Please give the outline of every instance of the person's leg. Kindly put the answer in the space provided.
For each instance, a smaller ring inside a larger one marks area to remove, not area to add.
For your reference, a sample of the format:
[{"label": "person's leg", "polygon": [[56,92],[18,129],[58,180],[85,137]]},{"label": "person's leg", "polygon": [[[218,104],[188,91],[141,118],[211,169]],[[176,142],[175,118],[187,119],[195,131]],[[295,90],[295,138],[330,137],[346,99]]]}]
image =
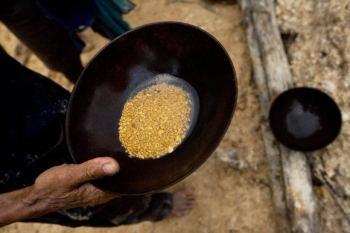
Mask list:
[{"label": "person's leg", "polygon": [[129,196],[119,197],[106,204],[100,206],[95,212],[94,217],[106,220],[116,226],[134,224],[146,221],[157,222],[169,217],[180,217],[187,214],[193,207],[195,199],[191,190],[189,189],[184,189],[173,192],[175,193],[161,192],[150,195],[142,196]]},{"label": "person's leg", "polygon": [[61,72],[69,79],[73,82],[76,82],[83,69],[80,59],[80,52],[74,45],[68,33],[43,15],[36,5],[36,0],[17,0],[15,6],[11,8],[12,12],[10,15],[7,11],[7,16],[2,21],[7,28],[24,44],[33,51],[35,55],[39,57],[49,69]]},{"label": "person's leg", "polygon": [[95,217],[107,220],[115,226],[132,224],[139,223],[145,221],[151,221],[155,222],[163,219],[170,214],[173,204],[173,198],[172,194],[164,192],[156,193],[156,194],[140,196],[124,196],[118,197],[110,202],[100,206],[95,213]]}]

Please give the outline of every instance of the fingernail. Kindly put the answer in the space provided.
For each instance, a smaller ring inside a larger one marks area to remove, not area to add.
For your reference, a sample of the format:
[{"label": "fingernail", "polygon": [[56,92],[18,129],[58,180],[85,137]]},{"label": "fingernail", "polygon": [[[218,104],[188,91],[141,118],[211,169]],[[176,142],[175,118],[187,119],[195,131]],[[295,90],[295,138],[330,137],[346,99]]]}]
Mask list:
[{"label": "fingernail", "polygon": [[112,175],[116,173],[117,172],[117,168],[114,164],[108,163],[104,164],[102,166],[103,171],[108,175]]}]

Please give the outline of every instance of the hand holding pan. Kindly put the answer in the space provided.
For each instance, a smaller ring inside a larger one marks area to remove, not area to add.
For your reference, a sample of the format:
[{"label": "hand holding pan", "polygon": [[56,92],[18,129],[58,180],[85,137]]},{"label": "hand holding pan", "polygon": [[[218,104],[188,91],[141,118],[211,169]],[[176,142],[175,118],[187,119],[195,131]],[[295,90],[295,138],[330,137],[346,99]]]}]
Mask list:
[{"label": "hand holding pan", "polygon": [[[76,84],[71,97],[67,117],[67,138],[70,151],[76,163],[80,163],[99,156],[109,156],[115,158],[120,165],[120,172],[115,176],[93,182],[94,185],[106,191],[121,195],[133,195],[148,194],[169,187],[184,178],[204,163],[216,148],[224,135],[231,121],[237,100],[237,82],[234,68],[229,56],[221,44],[211,35],[197,27],[182,23],[172,22],[161,22],[142,26],[124,34],[108,44],[89,63]],[[168,74],[183,80],[193,88],[198,99],[196,121],[192,126],[190,134],[184,140],[173,152],[157,159],[141,159],[130,157],[121,144],[118,133],[118,123],[125,103],[140,84],[149,82],[159,74]]]}]

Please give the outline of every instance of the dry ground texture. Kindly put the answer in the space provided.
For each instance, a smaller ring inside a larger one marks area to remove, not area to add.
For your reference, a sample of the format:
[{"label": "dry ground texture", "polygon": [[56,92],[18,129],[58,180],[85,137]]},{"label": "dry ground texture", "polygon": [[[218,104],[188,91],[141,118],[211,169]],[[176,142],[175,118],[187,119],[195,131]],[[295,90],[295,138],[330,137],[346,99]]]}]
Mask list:
[{"label": "dry ground texture", "polygon": [[[185,186],[193,187],[197,202],[195,208],[187,216],[177,219],[167,219],[158,223],[147,222],[135,225],[110,228],[88,228],[84,227],[75,229],[53,225],[16,223],[0,229],[0,233],[44,232],[61,233],[77,232],[86,233],[105,233],[109,232],[138,233],[144,232],[161,233],[165,232],[174,233],[277,233],[277,230],[270,190],[261,132],[259,127],[260,113],[256,87],[252,78],[251,67],[242,16],[238,5],[233,1],[173,0],[133,0],[137,7],[124,18],[134,27],[148,23],[168,20],[186,22],[200,27],[210,33],[220,41],[230,55],[237,72],[239,93],[237,106],[233,120],[220,146],[203,166],[180,183],[172,187],[170,191]],[[350,150],[349,138],[350,134],[349,109],[350,95],[349,89],[350,81],[350,0],[277,0],[276,9],[279,26],[285,42],[287,52],[296,86],[307,86],[320,88],[334,98],[341,108],[343,117],[343,126],[341,134],[329,147],[318,152],[322,160],[324,168],[337,184],[337,188],[346,204],[350,193],[350,159],[347,155]],[[350,232],[350,225],[323,185],[314,187],[317,200],[322,231],[326,233]],[[18,52],[26,49],[0,24],[0,42],[10,54],[14,56],[30,68],[51,78],[71,91],[72,85],[61,74],[48,70],[34,55],[18,56]],[[85,64],[107,41],[94,33],[92,43],[96,45],[92,50],[83,54],[82,58]],[[233,167],[217,159],[217,154],[224,151],[235,152],[237,156],[237,163]]]}]

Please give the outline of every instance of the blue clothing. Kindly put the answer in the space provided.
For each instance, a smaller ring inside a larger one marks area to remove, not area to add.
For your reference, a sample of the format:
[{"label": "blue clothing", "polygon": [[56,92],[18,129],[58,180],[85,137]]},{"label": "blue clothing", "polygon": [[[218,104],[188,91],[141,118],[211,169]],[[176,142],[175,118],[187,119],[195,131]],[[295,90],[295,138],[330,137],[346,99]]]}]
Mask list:
[{"label": "blue clothing", "polygon": [[131,11],[135,6],[127,0],[62,0],[58,1],[46,0],[37,0],[37,4],[40,10],[49,18],[67,31],[77,49],[81,51],[84,47],[84,44],[74,35],[78,31],[82,31],[88,27],[92,26],[96,30],[106,37],[112,40],[131,29],[127,22],[122,19],[122,14]]}]

